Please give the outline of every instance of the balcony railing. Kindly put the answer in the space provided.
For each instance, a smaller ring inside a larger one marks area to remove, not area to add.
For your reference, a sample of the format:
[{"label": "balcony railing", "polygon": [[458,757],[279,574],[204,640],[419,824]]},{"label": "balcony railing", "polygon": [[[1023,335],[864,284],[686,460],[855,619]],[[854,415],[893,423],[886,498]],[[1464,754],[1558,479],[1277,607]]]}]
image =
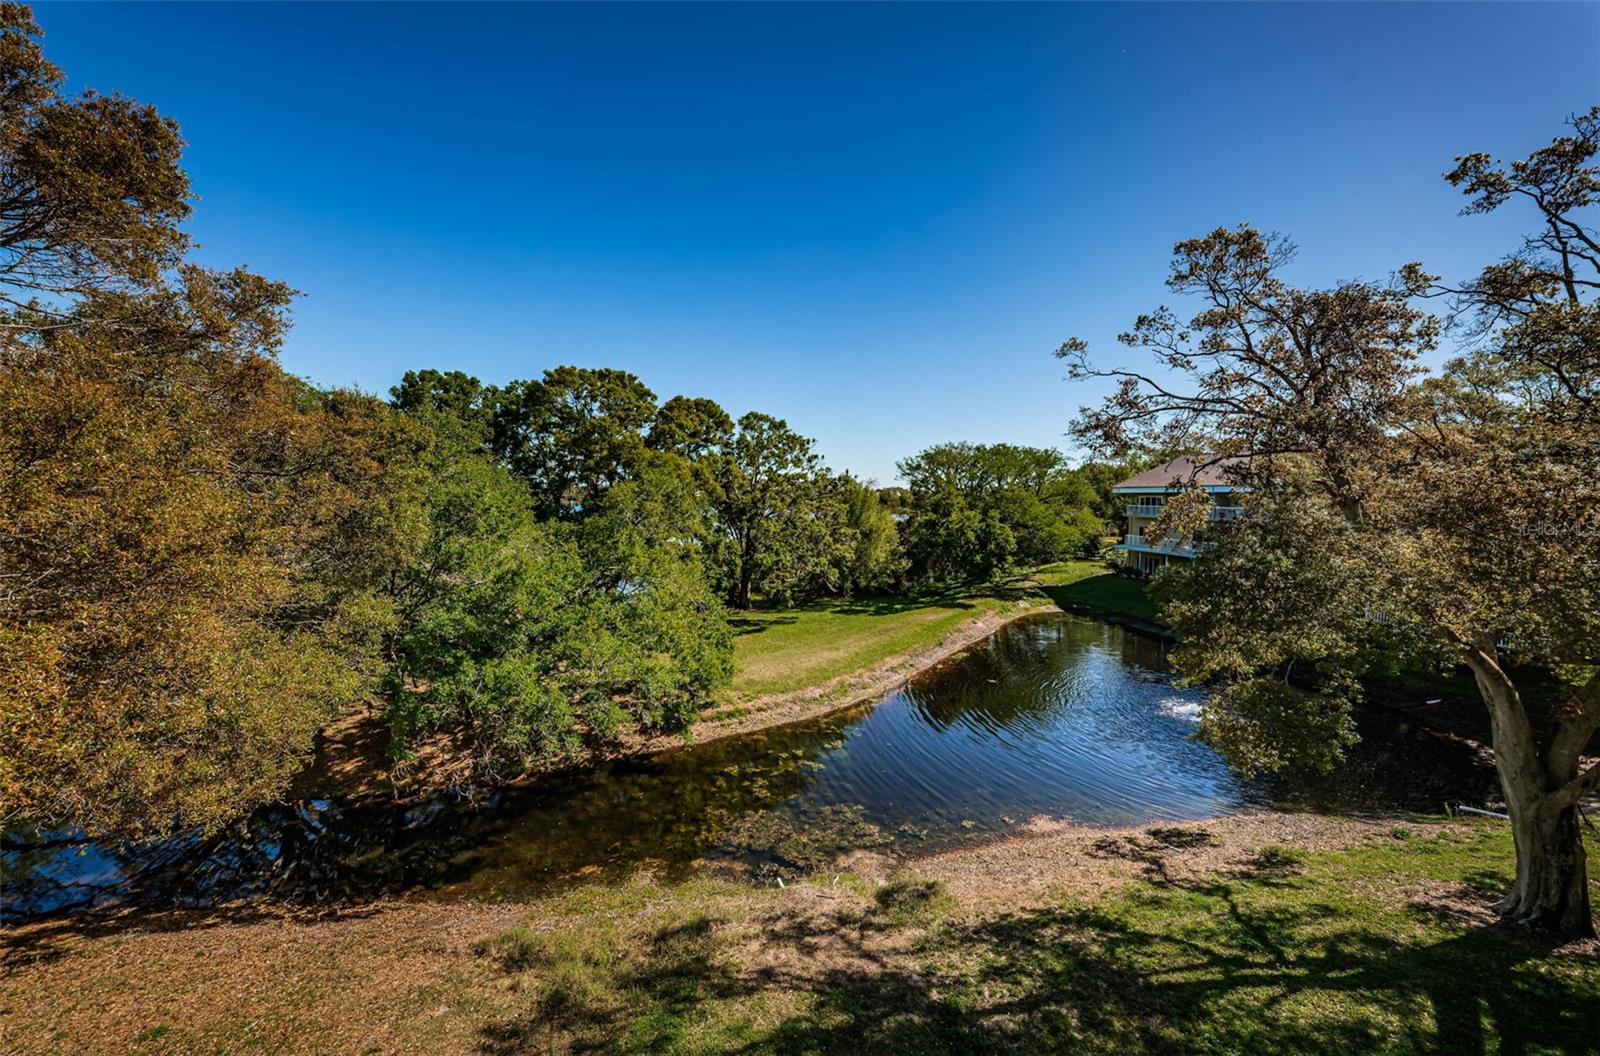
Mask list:
[{"label": "balcony railing", "polygon": [[1125,536],[1121,548],[1184,556],[1193,556],[1205,550],[1210,544],[1199,543],[1186,539],[1148,539],[1141,533],[1130,533]]},{"label": "balcony railing", "polygon": [[[1159,517],[1165,510],[1165,506],[1149,504],[1130,504],[1125,507],[1126,517],[1153,518]],[[1223,521],[1237,519],[1243,516],[1244,508],[1237,506],[1211,506],[1207,511],[1208,519],[1212,521]]]}]

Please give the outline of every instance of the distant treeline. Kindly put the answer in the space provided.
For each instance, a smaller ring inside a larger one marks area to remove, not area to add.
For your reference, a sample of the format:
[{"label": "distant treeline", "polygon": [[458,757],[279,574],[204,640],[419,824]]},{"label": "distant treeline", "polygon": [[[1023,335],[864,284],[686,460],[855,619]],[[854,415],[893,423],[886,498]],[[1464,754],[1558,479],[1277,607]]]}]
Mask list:
[{"label": "distant treeline", "polygon": [[781,420],[753,411],[735,420],[712,399],[675,396],[663,403],[634,375],[618,370],[563,366],[544,372],[542,379],[490,386],[458,371],[412,370],[392,392],[392,406],[462,449],[503,468],[527,487],[533,518],[578,523],[605,509],[612,488],[630,480],[671,495],[680,538],[693,541],[708,580],[729,605],[787,604],[824,595],[911,590],[984,581],[1014,569],[1094,552],[1105,526],[1101,516],[1112,473],[1072,469],[1058,451],[1009,445],[941,444],[899,463],[908,486],[880,490],[825,466],[806,439]]},{"label": "distant treeline", "polygon": [[682,730],[732,673],[727,605],[790,604],[825,595],[939,589],[1094,550],[1105,527],[1107,471],[1073,470],[1052,450],[945,444],[906,460],[890,507],[870,485],[824,467],[808,440],[767,414],[732,416],[708,399],[657,397],[626,371],[555,367],[537,379],[489,387],[459,372],[411,371],[387,400],[317,387],[283,373],[276,361],[294,292],[280,281],[193,264],[183,227],[192,203],[177,127],[152,108],[119,96],[66,95],[26,7],[0,7],[0,621],[0,796],[6,824],[67,824],[128,836],[223,822],[282,793],[328,720],[377,701],[402,763],[426,741],[464,777],[510,775],[626,729]]}]

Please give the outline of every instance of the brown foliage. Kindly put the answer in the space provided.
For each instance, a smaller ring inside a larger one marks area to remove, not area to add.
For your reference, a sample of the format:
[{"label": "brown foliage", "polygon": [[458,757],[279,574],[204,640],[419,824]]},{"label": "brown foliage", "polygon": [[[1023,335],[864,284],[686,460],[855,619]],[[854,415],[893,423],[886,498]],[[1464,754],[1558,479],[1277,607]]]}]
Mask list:
[{"label": "brown foliage", "polygon": [[176,127],[151,109],[117,97],[60,95],[61,72],[43,58],[27,8],[0,6],[0,797],[5,819],[72,824],[131,835],[187,824],[212,825],[279,792],[306,757],[317,725],[371,686],[386,609],[375,588],[404,555],[409,538],[407,469],[417,446],[374,400],[347,394],[319,395],[283,373],[274,360],[292,290],[246,271],[218,272],[181,264],[188,190]]}]

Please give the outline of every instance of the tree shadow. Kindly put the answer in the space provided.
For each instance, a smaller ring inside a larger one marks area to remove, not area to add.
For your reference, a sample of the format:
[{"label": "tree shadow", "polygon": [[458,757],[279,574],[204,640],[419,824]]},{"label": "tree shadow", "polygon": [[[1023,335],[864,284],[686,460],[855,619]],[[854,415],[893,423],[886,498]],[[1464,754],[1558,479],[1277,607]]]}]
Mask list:
[{"label": "tree shadow", "polygon": [[[1594,973],[1568,967],[1591,960],[1497,927],[1475,927],[1428,942],[1446,909],[1416,902],[1419,929],[1374,924],[1314,897],[1257,899],[1259,885],[1295,885],[1297,864],[1270,856],[1223,878],[1177,879],[1143,847],[1158,882],[1102,907],[1048,907],[972,920],[924,922],[892,942],[876,909],[828,914],[783,911],[761,922],[765,958],[756,966],[737,967],[708,927],[685,938],[652,938],[639,964],[620,973],[598,1002],[538,1003],[531,1015],[484,1033],[483,1053],[696,1051],[786,1056],[882,1053],[964,1056],[986,1053],[1193,1053],[1328,1054],[1356,1052],[1460,1053],[1596,1052]],[[778,1000],[798,1011],[719,1033],[712,1005],[727,999]]]},{"label": "tree shadow", "polygon": [[728,618],[727,622],[736,637],[763,632],[775,625],[797,623],[798,617],[794,615],[757,618],[735,616]]},{"label": "tree shadow", "polygon": [[[971,596],[954,592],[933,593],[913,593],[889,596],[862,596],[843,598],[830,602],[817,602],[803,608],[813,611],[823,611],[834,614],[885,617],[923,610],[941,609],[969,611],[977,606]],[[761,615],[731,615],[727,621],[736,636],[761,633],[774,625],[788,625],[798,622],[798,613],[791,610],[775,609],[751,610]]]},{"label": "tree shadow", "polygon": [[554,1051],[581,1053],[624,1051],[655,1052],[679,1039],[701,1005],[724,998],[753,993],[753,982],[739,978],[719,954],[715,920],[702,915],[658,928],[637,950],[566,949],[532,939],[507,966],[510,971],[533,969],[540,978],[527,1013],[481,1031],[479,1051],[487,1056]]},{"label": "tree shadow", "polygon": [[[1121,915],[1091,910],[1035,910],[949,930],[939,941],[949,951],[981,951],[975,972],[965,980],[894,971],[829,972],[814,989],[816,1011],[788,1021],[745,1052],[786,1053],[917,1052],[921,1053],[1064,1052],[1188,1053],[1198,1051],[1322,1054],[1374,1051],[1461,1053],[1594,1052],[1597,1042],[1589,1028],[1596,994],[1564,974],[1518,971],[1520,966],[1551,951],[1520,937],[1484,927],[1420,948],[1354,926],[1327,932],[1322,928],[1335,907],[1314,905],[1294,910],[1249,909],[1226,882],[1188,892],[1218,901],[1225,914],[1218,926],[1191,936],[1138,926]],[[1341,1015],[1322,1012],[1334,1003],[1349,1010]]]},{"label": "tree shadow", "polygon": [[1154,629],[1159,628],[1158,613],[1142,582],[1112,573],[1107,573],[1062,584],[1039,584],[1036,589],[1060,609],[1103,616],[1117,616]]},{"label": "tree shadow", "polygon": [[8,970],[55,961],[72,953],[75,947],[93,939],[142,933],[189,933],[222,926],[240,926],[272,921],[298,922],[313,925],[365,917],[382,911],[383,906],[376,904],[308,908],[261,900],[243,900],[210,907],[156,907],[138,905],[102,911],[77,911],[67,915],[50,916],[5,927],[0,966]]},{"label": "tree shadow", "polygon": [[968,610],[974,608],[976,604],[970,597],[954,593],[936,593],[873,597],[854,597],[842,600],[831,607],[832,611],[853,615],[890,616],[918,610],[940,608],[945,609]]}]

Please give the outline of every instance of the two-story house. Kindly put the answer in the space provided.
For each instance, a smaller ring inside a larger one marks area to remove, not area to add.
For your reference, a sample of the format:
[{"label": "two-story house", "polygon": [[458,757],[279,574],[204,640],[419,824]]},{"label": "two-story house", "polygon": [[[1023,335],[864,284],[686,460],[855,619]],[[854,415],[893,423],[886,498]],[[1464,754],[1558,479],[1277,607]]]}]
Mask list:
[{"label": "two-story house", "polygon": [[1172,496],[1191,488],[1197,488],[1207,494],[1213,504],[1207,515],[1214,521],[1238,517],[1243,513],[1236,499],[1237,487],[1225,479],[1225,471],[1234,459],[1215,460],[1205,455],[1180,457],[1162,466],[1140,473],[1113,486],[1112,493],[1126,501],[1127,533],[1117,546],[1126,567],[1144,574],[1153,573],[1172,561],[1193,559],[1200,545],[1190,538],[1146,537],[1146,530],[1161,514],[1166,503]]}]

